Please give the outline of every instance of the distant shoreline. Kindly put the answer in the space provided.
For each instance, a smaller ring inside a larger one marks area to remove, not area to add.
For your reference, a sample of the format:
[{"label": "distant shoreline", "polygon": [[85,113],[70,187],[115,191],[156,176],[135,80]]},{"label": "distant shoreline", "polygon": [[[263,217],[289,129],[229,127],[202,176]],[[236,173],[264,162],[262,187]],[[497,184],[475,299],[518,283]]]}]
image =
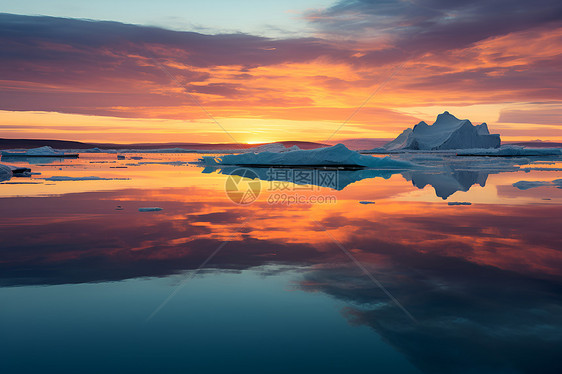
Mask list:
[{"label": "distant shoreline", "polygon": [[0,138],[0,150],[13,149],[28,149],[49,146],[55,149],[91,149],[95,148],[104,149],[126,149],[147,150],[173,148],[179,148],[199,150],[245,149],[259,146],[267,144],[282,144],[286,147],[290,147],[295,145],[302,149],[311,149],[328,146],[327,144],[311,142],[295,141],[286,141],[256,144],[236,143],[212,143],[208,144],[202,143],[139,143],[127,144],[105,143],[89,143],[73,141],[41,139],[10,139]]}]

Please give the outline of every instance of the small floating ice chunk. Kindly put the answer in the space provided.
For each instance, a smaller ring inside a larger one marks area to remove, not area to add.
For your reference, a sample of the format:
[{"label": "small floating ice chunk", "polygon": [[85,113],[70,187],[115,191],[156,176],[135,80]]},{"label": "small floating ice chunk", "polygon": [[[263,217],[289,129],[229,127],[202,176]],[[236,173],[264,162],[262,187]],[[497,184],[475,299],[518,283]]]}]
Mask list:
[{"label": "small floating ice chunk", "polygon": [[371,204],[375,204],[375,202],[373,201],[359,201],[360,204],[368,205]]},{"label": "small floating ice chunk", "polygon": [[138,209],[140,213],[141,212],[152,212],[159,211],[163,210],[163,208],[157,207],[142,207]]},{"label": "small floating ice chunk", "polygon": [[125,160],[126,157],[123,155],[117,155],[117,159],[120,160]]},{"label": "small floating ice chunk", "polygon": [[448,202],[449,207],[450,206],[463,205],[472,205],[472,203],[470,202]]}]

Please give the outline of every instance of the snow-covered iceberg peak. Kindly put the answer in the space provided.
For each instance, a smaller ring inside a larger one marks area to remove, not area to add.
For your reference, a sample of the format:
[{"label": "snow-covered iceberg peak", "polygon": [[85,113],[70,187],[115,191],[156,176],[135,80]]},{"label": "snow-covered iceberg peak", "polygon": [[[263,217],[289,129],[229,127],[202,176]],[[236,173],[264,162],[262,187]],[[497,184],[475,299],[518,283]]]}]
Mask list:
[{"label": "snow-covered iceberg peak", "polygon": [[307,150],[294,150],[278,153],[271,152],[251,153],[247,153],[231,155],[225,155],[217,158],[213,157],[203,157],[200,161],[207,165],[225,165],[266,166],[298,166],[317,167],[328,166],[351,167],[386,169],[406,169],[415,168],[416,166],[409,162],[395,160],[388,157],[378,158],[370,156],[362,155],[355,151],[349,150],[344,144],[339,144],[330,147]]},{"label": "snow-covered iceberg peak", "polygon": [[420,150],[438,150],[457,149],[480,148],[498,148],[501,143],[499,134],[490,134],[486,123],[475,126],[468,119],[460,120],[447,111],[438,115],[436,120],[431,126],[422,121],[416,125],[411,129],[404,130],[397,138],[383,146],[388,151],[401,149]]}]

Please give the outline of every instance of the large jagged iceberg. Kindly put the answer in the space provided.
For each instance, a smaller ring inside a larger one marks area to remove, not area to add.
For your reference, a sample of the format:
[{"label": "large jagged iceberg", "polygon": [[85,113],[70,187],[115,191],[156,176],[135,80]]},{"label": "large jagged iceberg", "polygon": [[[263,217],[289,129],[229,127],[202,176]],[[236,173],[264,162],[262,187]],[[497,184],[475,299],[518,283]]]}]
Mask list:
[{"label": "large jagged iceberg", "polygon": [[327,166],[350,167],[385,169],[409,169],[416,166],[410,162],[395,160],[388,157],[378,158],[370,156],[362,155],[357,152],[350,150],[343,143],[330,147],[308,150],[295,150],[289,149],[285,152],[271,152],[249,153],[230,155],[224,155],[220,157],[205,156],[199,161],[207,165],[233,165],[256,166],[301,166],[314,167]]},{"label": "large jagged iceberg", "polygon": [[498,148],[501,143],[499,134],[490,134],[486,123],[474,126],[468,119],[460,120],[446,111],[438,115],[436,120],[431,126],[422,121],[413,127],[405,130],[395,139],[382,147],[384,149],[388,151],[403,150],[443,150],[456,149],[479,148]]}]

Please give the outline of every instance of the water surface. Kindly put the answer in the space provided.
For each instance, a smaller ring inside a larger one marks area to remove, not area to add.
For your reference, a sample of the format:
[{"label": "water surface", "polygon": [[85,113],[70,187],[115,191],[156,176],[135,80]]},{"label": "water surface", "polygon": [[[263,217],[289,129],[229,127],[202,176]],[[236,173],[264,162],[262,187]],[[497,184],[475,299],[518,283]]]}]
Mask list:
[{"label": "water surface", "polygon": [[[30,178],[14,178],[0,184],[0,330],[3,338],[0,345],[3,373],[96,373],[277,372],[492,373],[561,372],[558,354],[562,348],[562,267],[561,243],[562,190],[553,184],[524,190],[512,186],[517,181],[551,181],[561,178],[561,160],[488,160],[411,155],[410,160],[432,167],[423,170],[338,172],[338,184],[302,185],[283,178],[260,182],[259,196],[250,204],[235,204],[225,185],[232,170],[206,170],[191,164],[196,155],[143,154],[117,161],[115,154],[85,154],[76,160],[13,161],[38,173]],[[98,177],[104,180],[58,181],[50,179],[63,176],[75,178]],[[163,208],[154,212],[138,212],[143,207]],[[468,202],[472,205],[447,205],[451,202]]]}]

